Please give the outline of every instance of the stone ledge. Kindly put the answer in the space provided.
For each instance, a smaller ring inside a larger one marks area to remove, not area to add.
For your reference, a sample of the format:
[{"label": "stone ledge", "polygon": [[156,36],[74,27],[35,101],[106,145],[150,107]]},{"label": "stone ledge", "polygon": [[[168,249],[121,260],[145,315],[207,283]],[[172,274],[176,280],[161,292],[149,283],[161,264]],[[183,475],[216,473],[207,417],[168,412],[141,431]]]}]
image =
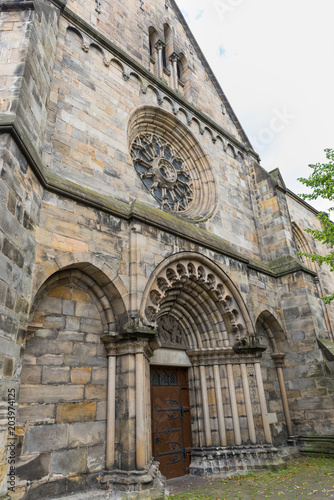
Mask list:
[{"label": "stone ledge", "polygon": [[15,10],[32,10],[35,8],[33,0],[5,0],[0,3],[0,12],[2,11]]},{"label": "stone ledge", "polygon": [[318,344],[326,359],[331,362],[334,361],[334,343],[328,339],[324,339],[318,338],[317,340]]},{"label": "stone ledge", "polygon": [[301,453],[308,456],[317,456],[334,457],[334,435],[330,435],[328,436],[298,436],[297,441],[297,445]]},{"label": "stone ledge", "polygon": [[286,468],[286,458],[284,453],[271,445],[249,445],[247,446],[236,446],[201,448],[193,449],[191,453],[191,463],[189,469],[191,475],[206,477],[218,475],[222,477],[229,477],[233,475],[268,469],[275,470]]}]

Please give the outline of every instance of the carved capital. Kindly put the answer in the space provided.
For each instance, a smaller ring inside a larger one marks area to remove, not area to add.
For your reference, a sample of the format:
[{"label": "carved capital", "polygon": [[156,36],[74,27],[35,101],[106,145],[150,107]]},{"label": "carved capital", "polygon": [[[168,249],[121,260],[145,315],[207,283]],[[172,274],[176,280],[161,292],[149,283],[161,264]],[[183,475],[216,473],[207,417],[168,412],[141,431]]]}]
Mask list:
[{"label": "carved capital", "polygon": [[180,61],[178,60],[180,59],[178,54],[174,52],[170,55],[169,59],[172,63]]},{"label": "carved capital", "polygon": [[164,49],[162,48],[165,47],[165,43],[160,39],[155,43],[155,47],[157,51]]},{"label": "carved capital", "polygon": [[281,353],[272,353],[271,356],[275,364],[276,368],[282,368],[284,364],[284,362],[285,354]]},{"label": "carved capital", "polygon": [[154,330],[142,327],[133,320],[124,328],[123,334],[106,335],[100,338],[104,342],[108,357],[109,356],[119,356],[131,354],[143,353],[148,360],[153,355],[153,351],[149,344],[154,340],[156,333]]},{"label": "carved capital", "polygon": [[198,366],[202,365],[206,366],[230,364],[240,364],[242,363],[251,364],[258,361],[258,352],[240,352],[236,353],[233,348],[229,347],[224,347],[222,348],[214,348],[202,349],[202,348],[187,350],[186,352],[194,366]]}]

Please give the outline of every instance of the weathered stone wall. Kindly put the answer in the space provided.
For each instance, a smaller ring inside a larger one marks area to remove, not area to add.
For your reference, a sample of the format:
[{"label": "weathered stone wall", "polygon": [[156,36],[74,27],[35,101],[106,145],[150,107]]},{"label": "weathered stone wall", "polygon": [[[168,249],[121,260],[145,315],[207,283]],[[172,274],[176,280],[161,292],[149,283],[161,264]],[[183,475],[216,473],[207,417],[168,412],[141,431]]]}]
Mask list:
[{"label": "weathered stone wall", "polygon": [[[101,3],[101,15],[95,11],[96,5],[93,1],[87,4],[82,0],[72,0],[67,2],[67,6],[88,23],[106,36],[145,68],[150,69],[149,36],[149,28],[154,27],[157,31],[160,39],[165,42],[164,29],[164,24],[168,24],[172,28],[173,47],[171,51],[185,56],[189,67],[189,72],[190,90],[187,94],[189,101],[236,137],[240,138],[238,130],[227,113],[223,115],[220,99],[194,46],[181,23],[173,2],[169,2],[167,10],[164,1],[155,2],[154,6],[146,2],[142,6],[140,2],[136,3],[129,1],[123,2]],[[164,80],[170,84],[168,75],[164,73]],[[203,85],[207,91],[202,92]]]},{"label": "weathered stone wall", "polygon": [[[150,279],[164,259],[184,251],[210,260],[229,277],[246,311],[235,314],[250,317],[246,334],[255,330],[270,345],[261,362],[266,399],[275,445],[285,444],[287,432],[274,354],[281,355],[294,435],[333,435],[333,365],[318,346],[316,338],[333,339],[333,306],[325,307],[319,297],[333,289],[334,277],[327,269],[310,268],[295,257],[298,245],[295,228],[320,227],[313,211],[288,193],[278,172],[270,174],[257,164],[231,113],[222,114],[221,100],[172,3],[145,1],[141,11],[139,2],[102,2],[99,16],[94,1],[69,0],[62,11],[50,1],[38,0],[2,12],[1,79],[7,90],[1,102],[0,201],[0,365],[1,372],[0,495],[6,491],[7,389],[12,389],[18,397],[21,382],[18,428],[17,498],[42,498],[95,485],[97,475],[105,466],[105,448],[107,361],[100,335],[120,333],[129,319],[148,321],[140,312]],[[190,132],[200,162],[203,156],[212,169],[218,200],[213,217],[196,224],[167,213],[144,186],[132,163],[129,140],[139,118],[138,108],[157,124],[165,119],[184,138]],[[125,351],[116,362],[115,391],[117,413],[114,466],[129,471],[136,469],[137,463],[135,353]],[[190,93],[174,92],[167,83],[149,74],[148,28],[152,25],[162,33],[164,21],[173,27],[175,50],[184,53],[189,62]],[[212,447],[220,444],[215,375],[211,362],[204,366],[210,433],[203,424],[202,361],[189,370],[194,447],[204,447],[209,433]],[[240,362],[235,362],[232,369],[241,442],[248,445],[250,437]],[[226,365],[221,364],[218,373],[225,418],[227,446],[235,445],[235,425]],[[266,442],[254,366],[249,362],[247,372],[257,443],[262,445]],[[234,312],[226,307],[225,318],[218,327],[216,348],[237,339],[227,314]],[[206,320],[200,321],[204,349],[210,345]],[[306,236],[309,247],[321,253],[327,250]],[[35,304],[29,319],[29,337],[25,344],[30,304]],[[144,418],[150,413],[147,386]],[[63,283],[54,285],[59,275]],[[35,483],[27,489],[26,481]]]},{"label": "weathered stone wall", "polygon": [[[158,208],[158,204],[142,183],[134,168],[129,149],[128,136],[128,123],[135,107],[142,105],[156,105],[157,100],[155,92],[148,89],[145,95],[141,90],[141,83],[132,76],[126,82],[122,75],[125,70],[104,50],[92,39],[87,39],[82,31],[71,29],[65,19],[61,19],[57,50],[57,65],[55,66],[51,88],[50,101],[52,108],[48,122],[47,147],[44,153],[44,160],[51,172],[87,188],[92,189],[126,203],[130,203],[137,199]],[[214,145],[209,131],[203,129],[201,134],[197,122],[193,120],[190,129],[202,146],[207,155],[217,181],[219,197],[219,206],[214,217],[202,226],[226,239],[251,256],[258,256],[258,245],[248,178],[248,167],[246,159],[242,159],[231,147],[224,151],[224,146],[219,139]],[[173,108],[169,101],[164,99],[160,106],[173,114]],[[178,119],[185,121],[184,115],[180,112]],[[106,66],[104,60],[112,62]]]},{"label": "weathered stone wall", "polygon": [[0,33],[2,46],[0,66],[2,87],[1,104],[1,114],[11,115],[16,113],[18,106],[25,65],[34,16],[33,10],[29,9],[16,9],[16,10],[1,11],[1,29]]},{"label": "weathered stone wall", "polygon": [[[312,279],[307,279],[303,273],[298,273],[293,280],[285,280],[286,293],[282,297],[282,302],[287,330],[291,332],[291,353],[286,356],[287,376],[290,397],[292,414],[297,433],[303,436],[312,435],[332,435],[334,430],[333,410],[334,404],[333,364],[328,360],[325,352],[318,347],[317,338],[333,338],[333,327],[334,309],[332,304],[326,305],[318,298],[329,293],[333,288],[333,273],[328,272],[328,268],[315,265],[314,268],[317,273],[319,284]],[[303,230],[307,228],[321,229],[320,223],[312,212],[302,204],[288,195],[287,199],[292,220],[301,231],[311,252],[323,254],[330,249],[313,239]]]},{"label": "weathered stone wall", "polygon": [[[98,307],[93,298],[80,286],[67,284],[63,277],[61,286],[55,280],[35,305],[31,323],[33,330],[27,338],[23,362],[17,420],[17,487],[16,498],[22,498],[27,490],[27,481],[34,481],[34,487],[29,490],[27,498],[37,498],[39,490],[45,491],[45,483],[49,482],[49,494],[51,494],[53,480],[53,494],[59,493],[61,487],[65,491],[75,491],[95,482],[97,472],[105,467],[106,400],[107,364],[105,349],[100,337],[103,333],[103,328]],[[66,484],[65,479],[71,475],[70,484]]]},{"label": "weathered stone wall", "polygon": [[[305,205],[291,196],[287,196],[287,200],[292,221],[301,233],[300,237],[304,239],[305,251],[318,254],[323,255],[330,251],[329,247],[312,238],[309,234],[304,231],[308,228],[319,230],[321,230],[321,225],[312,209],[307,209]],[[320,296],[331,294],[334,287],[334,278],[333,273],[330,272],[328,266],[324,265],[320,267],[315,263],[313,263],[313,268],[317,273],[320,283],[320,288],[318,289]],[[333,303],[326,306],[322,305],[322,311],[328,315],[329,324],[326,325],[329,330],[330,336],[333,340],[334,307]]]},{"label": "weathered stone wall", "polygon": [[1,399],[0,456],[2,465],[0,475],[0,494],[6,490],[6,475],[7,471],[6,454],[6,448],[8,425],[8,393],[15,395],[14,401],[16,402],[19,390],[20,376],[20,358],[26,335],[27,319],[30,302],[36,246],[35,229],[39,219],[41,188],[39,184],[17,146],[9,134],[3,134],[1,138],[0,159],[0,243],[1,250],[0,257],[0,340],[1,350],[0,375]]}]

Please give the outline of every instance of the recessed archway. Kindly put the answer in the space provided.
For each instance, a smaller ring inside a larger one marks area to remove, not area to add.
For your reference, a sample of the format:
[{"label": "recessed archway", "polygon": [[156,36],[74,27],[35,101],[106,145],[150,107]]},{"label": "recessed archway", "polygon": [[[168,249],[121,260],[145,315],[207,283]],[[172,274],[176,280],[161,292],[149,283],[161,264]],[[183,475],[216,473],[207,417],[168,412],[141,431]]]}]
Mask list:
[{"label": "recessed archway", "polygon": [[27,338],[24,353],[17,416],[17,424],[20,429],[21,450],[18,455],[17,476],[22,480],[34,483],[33,489],[46,496],[50,482],[54,488],[61,487],[59,480],[71,482],[73,477],[80,477],[84,480],[95,480],[98,474],[106,468],[107,390],[107,356],[102,337],[115,334],[127,319],[127,312],[119,290],[103,271],[89,262],[70,263],[67,259],[67,266],[57,271],[47,278],[36,293],[30,313]]},{"label": "recessed archway", "polygon": [[292,426],[283,372],[287,335],[274,313],[264,308],[258,316],[256,323],[256,333],[260,343],[268,345],[268,349],[263,355],[261,362],[262,373],[266,398],[271,425],[271,429],[274,445],[279,446],[285,444],[288,437],[292,435]]}]

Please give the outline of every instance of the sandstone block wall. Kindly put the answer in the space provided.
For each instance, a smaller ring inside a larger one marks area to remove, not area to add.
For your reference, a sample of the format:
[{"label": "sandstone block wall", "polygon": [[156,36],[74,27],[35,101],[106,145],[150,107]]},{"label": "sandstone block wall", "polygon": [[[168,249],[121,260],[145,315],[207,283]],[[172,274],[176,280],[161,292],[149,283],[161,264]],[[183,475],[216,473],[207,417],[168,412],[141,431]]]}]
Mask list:
[{"label": "sandstone block wall", "polygon": [[[3,134],[1,138],[0,159],[0,249],[0,324],[1,334],[0,343],[1,347],[0,364],[0,392],[1,396],[0,421],[1,462],[6,464],[6,448],[8,428],[8,401],[9,391],[17,397],[19,392],[21,355],[25,341],[28,315],[30,303],[34,263],[36,251],[35,228],[39,218],[41,188],[14,140],[9,134]],[[3,464],[0,474],[0,495],[6,488],[6,475],[7,467]]]},{"label": "sandstone block wall", "polygon": [[37,486],[63,476],[72,476],[73,490],[76,482],[86,481],[88,477],[105,468],[106,407],[107,361],[104,346],[100,340],[103,330],[100,313],[92,297],[83,289],[74,285],[58,285],[56,280],[53,286],[42,295],[35,306],[31,323],[34,327],[27,337],[21,376],[21,383],[17,417],[17,456],[21,456],[17,464],[18,487],[22,495],[26,490],[26,480],[33,481]]},{"label": "sandstone block wall", "polygon": [[[95,1],[68,0],[66,6],[44,0],[18,2],[14,10],[1,10],[0,82],[7,88],[1,99],[0,134],[0,364],[1,402],[0,426],[0,496],[6,492],[6,461],[8,390],[14,390],[19,406],[17,410],[17,498],[43,498],[94,486],[105,465],[107,358],[101,335],[121,333],[130,319],[144,321],[142,300],[157,268],[167,257],[185,252],[211,260],[232,280],[250,318],[249,326],[269,347],[261,362],[266,399],[274,445],[286,443],[287,431],[280,387],[272,353],[284,355],[283,370],[294,435],[333,435],[333,365],[318,345],[317,338],[333,339],[334,306],[325,307],[319,296],[334,289],[333,273],[296,258],[305,227],[320,228],[314,211],[287,191],[278,173],[270,174],[260,167],[231,110],[221,108],[221,99],[202,57],[172,2],[144,2],[144,11],[137,2],[104,2],[98,15]],[[217,189],[217,206],[210,219],[195,223],[161,210],[160,204],[145,187],[135,170],[130,153],[130,138],[139,116],[137,109],[155,111],[155,125],[166,116],[177,131],[189,131],[212,171]],[[116,363],[117,407],[115,466],[130,470],[136,466],[134,354],[121,356]],[[168,82],[149,73],[148,29],[153,25],[163,38],[163,23],[173,26],[174,50],[184,54],[189,64],[189,93],[173,90]],[[205,440],[198,365],[190,372],[193,437],[193,446],[202,446]],[[213,367],[206,366],[206,378],[211,438],[214,446],[220,444]],[[222,364],[220,368],[221,391],[225,415],[227,446],[235,442],[235,433],[226,369]],[[242,443],[250,439],[239,364],[234,366],[233,375]],[[263,418],[251,365],[247,369],[256,434],[260,443],[264,443]],[[327,250],[306,235],[304,243],[321,254]],[[204,319],[201,324],[203,336],[208,332]],[[148,388],[145,414],[149,414]]]}]

